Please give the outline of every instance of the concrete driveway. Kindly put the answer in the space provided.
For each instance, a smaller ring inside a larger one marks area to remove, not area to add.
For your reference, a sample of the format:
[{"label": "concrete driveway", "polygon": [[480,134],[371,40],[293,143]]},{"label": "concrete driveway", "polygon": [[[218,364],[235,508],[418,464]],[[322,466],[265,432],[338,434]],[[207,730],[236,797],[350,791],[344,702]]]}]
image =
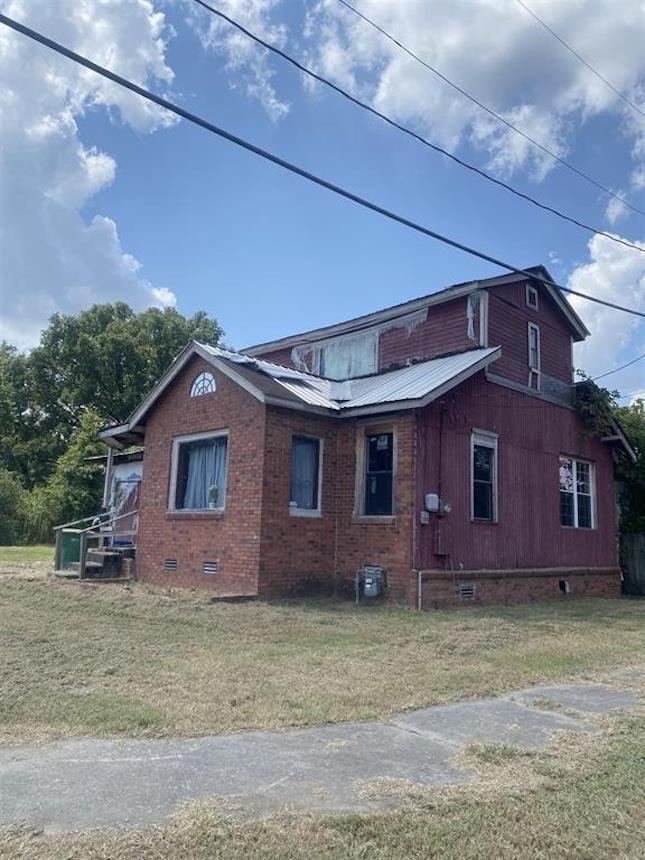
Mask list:
[{"label": "concrete driveway", "polygon": [[[526,747],[538,747],[548,743],[551,731],[590,731],[583,715],[631,707],[637,702],[632,694],[601,686],[580,684],[529,688],[503,697],[470,701],[409,712],[389,721],[347,724],[276,732],[258,731],[191,739],[130,741],[76,740],[41,746],[0,747],[0,824],[21,824],[53,831],[157,823],[171,816],[182,802],[218,795],[251,812],[285,807],[324,811],[364,811],[384,806],[382,802],[366,800],[361,791],[361,781],[377,777],[400,779],[431,786],[466,783],[470,777],[450,762],[455,750],[474,741],[517,744]],[[530,706],[535,699],[548,699],[578,713],[575,717]]]}]

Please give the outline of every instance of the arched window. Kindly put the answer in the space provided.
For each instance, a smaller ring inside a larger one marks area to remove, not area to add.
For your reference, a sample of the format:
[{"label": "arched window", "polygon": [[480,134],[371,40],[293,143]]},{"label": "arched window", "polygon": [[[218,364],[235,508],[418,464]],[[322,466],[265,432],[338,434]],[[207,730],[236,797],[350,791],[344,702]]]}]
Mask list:
[{"label": "arched window", "polygon": [[198,397],[207,394],[216,392],[216,385],[214,377],[210,372],[201,372],[193,381],[191,386],[190,393],[190,397]]}]

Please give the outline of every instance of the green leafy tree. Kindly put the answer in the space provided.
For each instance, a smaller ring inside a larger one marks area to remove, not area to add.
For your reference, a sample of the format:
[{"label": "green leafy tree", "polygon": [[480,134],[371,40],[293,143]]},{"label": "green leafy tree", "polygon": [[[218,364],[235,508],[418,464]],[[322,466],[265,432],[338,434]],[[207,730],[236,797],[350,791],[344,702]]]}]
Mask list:
[{"label": "green leafy tree", "polygon": [[622,459],[617,468],[621,487],[621,531],[626,533],[635,532],[645,532],[645,401],[641,399],[627,407],[620,407],[616,409],[616,417],[629,439],[637,454],[637,463]]},{"label": "green leafy tree", "polygon": [[9,545],[21,542],[24,535],[24,525],[25,501],[26,493],[16,476],[0,466],[0,545]]},{"label": "green leafy tree", "polygon": [[0,465],[16,473],[26,488],[42,487],[52,473],[75,432],[80,428],[82,416],[89,410],[98,415],[102,424],[124,421],[190,339],[217,344],[223,334],[219,324],[201,311],[187,319],[174,309],[150,309],[137,314],[124,302],[96,305],[76,315],[55,314],[42,334],[40,344],[30,354],[22,355],[5,343],[0,348]]},{"label": "green leafy tree", "polygon": [[25,536],[29,541],[46,542],[52,540],[52,529],[56,525],[90,515],[100,509],[104,470],[102,461],[91,459],[92,455],[104,454],[104,447],[96,438],[103,419],[96,411],[88,410],[80,416],[79,423],[66,449],[56,462],[54,470],[47,482],[31,491],[25,498]]}]

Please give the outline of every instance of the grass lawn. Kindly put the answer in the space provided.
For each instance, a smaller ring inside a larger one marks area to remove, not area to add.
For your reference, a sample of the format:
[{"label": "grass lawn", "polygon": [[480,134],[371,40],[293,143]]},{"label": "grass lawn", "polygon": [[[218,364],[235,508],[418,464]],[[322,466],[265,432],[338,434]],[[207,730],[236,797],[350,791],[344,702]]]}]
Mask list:
[{"label": "grass lawn", "polygon": [[0,740],[5,742],[89,735],[193,735],[261,727],[279,727],[381,717],[409,708],[511,690],[528,684],[574,678],[599,678],[605,670],[642,663],[645,650],[645,601],[632,600],[577,601],[417,614],[410,610],[327,602],[212,604],[204,593],[102,585],[79,586],[42,577],[33,581],[8,576],[0,578],[0,651],[1,655]]},{"label": "grass lawn", "polygon": [[29,546],[0,546],[0,573],[3,573],[2,568],[7,567],[11,568],[17,565],[21,566],[35,563],[48,563],[53,566],[54,550],[53,545],[33,545]]},{"label": "grass lawn", "polygon": [[479,778],[465,789],[431,790],[397,784],[380,787],[380,792],[394,794],[402,805],[396,811],[380,814],[322,817],[282,814],[247,822],[229,814],[215,801],[190,807],[164,827],[144,829],[101,831],[55,836],[9,828],[0,833],[0,856],[25,860],[225,860],[411,860],[564,860],[606,860],[612,858],[639,860],[645,855],[645,720],[641,715],[604,720],[600,734],[565,734],[543,752],[478,744],[460,753]]}]

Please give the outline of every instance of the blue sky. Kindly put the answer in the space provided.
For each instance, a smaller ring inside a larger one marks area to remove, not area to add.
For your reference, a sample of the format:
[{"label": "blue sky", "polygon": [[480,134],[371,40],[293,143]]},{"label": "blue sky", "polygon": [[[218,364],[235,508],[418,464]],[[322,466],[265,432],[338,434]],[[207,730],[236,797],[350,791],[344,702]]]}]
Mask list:
[{"label": "blue sky", "polygon": [[[500,270],[366,212],[183,121],[161,129],[150,120],[128,119],[121,103],[83,93],[82,109],[75,110],[74,146],[106,154],[114,165],[112,178],[98,180],[72,206],[83,225],[113,222],[118,235],[116,252],[139,261],[136,277],[119,291],[102,284],[58,303],[67,313],[92,299],[130,298],[135,306],[146,305],[140,285],[173,293],[179,310],[187,315],[202,308],[222,322],[228,344],[238,347],[330,323],[433,291],[451,283],[494,274]],[[542,212],[478,178],[321,87],[311,93],[294,70],[277,60],[242,54],[223,28],[208,34],[206,18],[187,19],[188,3],[155,3],[163,14],[163,65],[174,73],[173,81],[149,77],[147,84],[227,129],[364,196],[465,243],[522,267],[543,262],[560,282],[645,309],[645,254],[605,244],[590,249],[589,235]],[[332,3],[269,2],[252,4],[231,0],[221,6],[282,42],[288,50],[372,100],[380,109],[529,193],[581,219],[634,241],[645,239],[644,217],[624,212],[612,223],[607,216],[608,199],[561,167],[551,169],[519,151],[511,167],[493,161],[509,140],[487,137],[465,103],[421,67],[404,64],[365,24],[340,18]],[[645,153],[634,155],[645,135],[620,106],[585,81],[574,59],[529,29],[527,38],[539,42],[542,78],[556,56],[565,76],[530,102],[549,119],[528,117],[575,164],[645,209],[645,182],[638,184]],[[580,362],[596,374],[645,351],[645,328],[578,302],[576,308],[594,329],[595,347],[582,353]],[[528,84],[517,94],[507,81],[514,62],[519,80],[528,72],[512,55],[488,66],[490,80],[479,79],[476,65],[459,82],[493,96],[497,79],[508,91],[496,109],[515,110],[527,101]],[[435,23],[418,2],[412,22],[387,0],[358,4],[410,40]],[[645,362],[606,380],[627,392],[644,388]],[[628,87],[644,81],[645,61],[636,60],[612,71]],[[125,15],[137,5],[139,16],[151,13],[144,0],[113,0]],[[461,15],[466,26],[468,3],[438,4],[443,15]],[[69,44],[79,29],[57,34],[45,19],[41,29]],[[595,3],[599,32],[611,6]],[[20,45],[24,57],[45,54],[43,47]],[[271,107],[275,99],[289,108],[279,118]],[[536,3],[546,17],[561,6]],[[574,25],[573,11],[559,21],[563,28]],[[363,58],[360,64],[348,60],[348,46]],[[489,14],[486,3],[475,3],[479,17]],[[570,95],[581,79],[588,92]],[[550,128],[552,100],[558,128]],[[520,18],[522,32],[533,25]],[[92,278],[90,261],[83,277]],[[266,90],[257,97],[258,80]],[[451,113],[460,119],[442,122]],[[37,14],[27,22],[37,27]]]}]

